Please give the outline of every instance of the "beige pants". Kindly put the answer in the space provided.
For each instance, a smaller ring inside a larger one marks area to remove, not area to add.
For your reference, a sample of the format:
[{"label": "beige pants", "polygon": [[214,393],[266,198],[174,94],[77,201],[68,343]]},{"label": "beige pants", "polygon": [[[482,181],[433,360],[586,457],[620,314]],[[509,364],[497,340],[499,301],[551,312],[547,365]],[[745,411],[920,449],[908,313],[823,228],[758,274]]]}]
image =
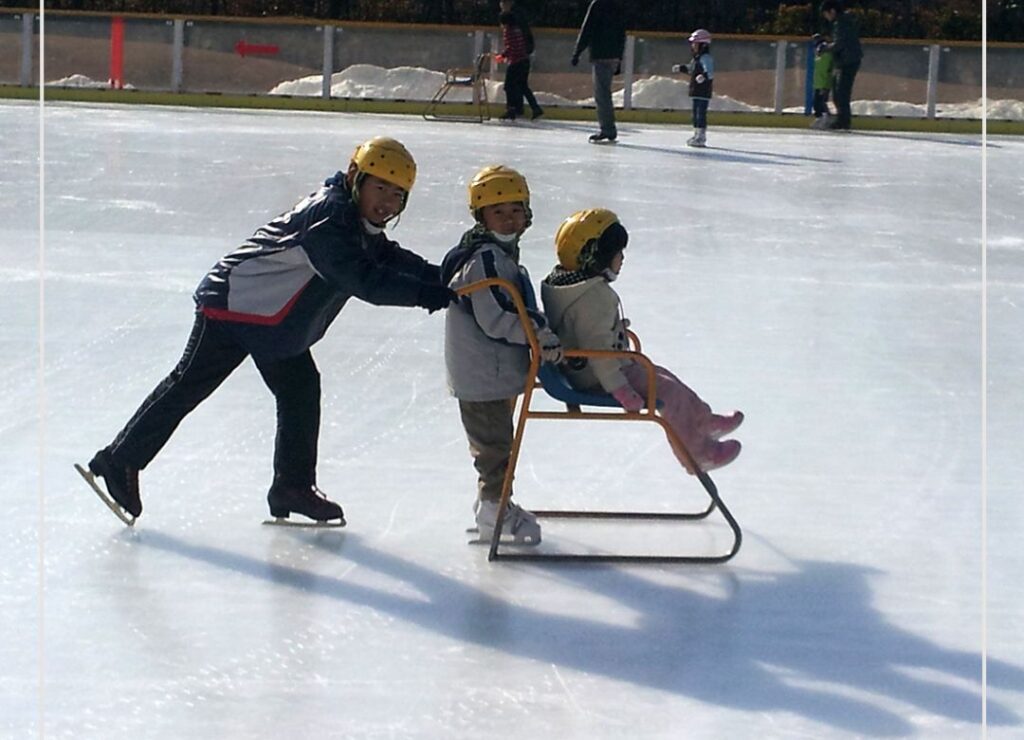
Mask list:
[{"label": "beige pants", "polygon": [[478,499],[486,501],[499,501],[513,442],[513,415],[516,398],[493,401],[475,402],[459,400],[461,419],[468,438],[470,450],[478,476]]}]

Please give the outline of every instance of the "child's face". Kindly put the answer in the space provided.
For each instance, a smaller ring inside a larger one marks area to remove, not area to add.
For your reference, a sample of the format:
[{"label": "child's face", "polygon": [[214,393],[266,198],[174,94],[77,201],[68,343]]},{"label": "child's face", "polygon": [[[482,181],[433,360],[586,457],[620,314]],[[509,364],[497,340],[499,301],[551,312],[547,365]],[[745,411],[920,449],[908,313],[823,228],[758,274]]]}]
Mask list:
[{"label": "child's face", "polygon": [[691,42],[690,45],[691,49],[691,53],[696,54],[699,50],[700,44],[697,42]]},{"label": "child's face", "polygon": [[378,226],[382,226],[397,215],[401,211],[406,198],[406,191],[398,186],[372,175],[366,175],[360,186],[358,204],[360,215],[368,221]]},{"label": "child's face", "polygon": [[502,203],[485,206],[481,209],[481,218],[486,229],[492,232],[502,234],[520,234],[526,229],[526,211],[524,205],[518,202]]},{"label": "child's face", "polygon": [[624,252],[619,250],[612,259],[609,265],[609,269],[617,275],[620,274],[624,260]]}]

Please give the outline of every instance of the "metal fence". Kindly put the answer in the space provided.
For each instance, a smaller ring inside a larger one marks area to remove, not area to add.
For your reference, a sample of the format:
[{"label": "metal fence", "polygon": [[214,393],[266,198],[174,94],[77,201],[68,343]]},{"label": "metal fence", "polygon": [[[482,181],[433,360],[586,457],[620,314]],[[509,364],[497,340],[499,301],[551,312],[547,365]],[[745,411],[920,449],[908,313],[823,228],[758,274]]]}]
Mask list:
[{"label": "metal fence", "polygon": [[[418,86],[403,88],[400,98],[429,100],[446,68],[470,66],[477,54],[500,49],[500,32],[495,28],[349,23],[327,24],[294,20],[228,19],[125,15],[119,65],[124,85],[147,91],[269,94],[283,83],[306,80],[305,93],[326,97],[381,97],[389,94],[386,84],[372,90],[332,92],[332,75],[360,65],[430,71]],[[112,16],[99,14],[46,13],[44,39],[40,39],[37,15],[0,10],[0,84],[30,86],[37,81],[41,40],[47,85],[116,84],[112,70]],[[922,116],[936,117],[936,105],[977,102],[982,92],[982,46],[963,42],[945,44],[869,39],[855,91],[856,99],[896,101],[924,106]],[[721,35],[712,45],[716,66],[715,93],[719,103],[779,112],[806,106],[810,47],[808,40]],[[616,78],[616,102],[624,108],[689,109],[685,79],[670,72],[672,64],[689,59],[688,47],[682,34],[630,33],[621,76]],[[575,68],[569,64],[575,40],[575,29],[535,29],[536,47],[530,84],[544,105],[580,106],[589,104],[592,93],[589,67],[584,60]],[[1024,100],[1024,45],[1001,44],[988,46],[988,86],[991,99]],[[503,78],[502,70],[492,63],[489,74],[496,84]]]}]

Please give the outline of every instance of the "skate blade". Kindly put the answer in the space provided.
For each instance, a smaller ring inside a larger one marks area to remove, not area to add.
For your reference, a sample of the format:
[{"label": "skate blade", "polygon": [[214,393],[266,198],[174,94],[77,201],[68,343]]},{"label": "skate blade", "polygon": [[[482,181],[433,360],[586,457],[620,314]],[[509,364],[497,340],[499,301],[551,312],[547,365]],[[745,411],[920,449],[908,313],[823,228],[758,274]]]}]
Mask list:
[{"label": "skate blade", "polygon": [[264,520],[261,524],[269,526],[288,528],[323,529],[343,528],[346,524],[345,519],[320,521],[313,520],[307,521],[293,521],[287,518],[278,517],[276,518]]},{"label": "skate blade", "polygon": [[[500,540],[501,544],[516,546],[536,546],[540,544],[540,539],[535,540],[528,538],[517,537],[516,535],[502,535]],[[479,531],[477,527],[471,527],[466,529],[466,533],[471,534],[478,534],[477,538],[468,540],[467,544],[476,546],[483,545],[490,546],[491,542],[491,537],[485,539],[479,536]]]},{"label": "skate blade", "polygon": [[98,484],[94,475],[87,469],[76,463],[75,462],[74,467],[96,494],[113,513],[127,526],[132,527],[136,519],[120,507]]}]

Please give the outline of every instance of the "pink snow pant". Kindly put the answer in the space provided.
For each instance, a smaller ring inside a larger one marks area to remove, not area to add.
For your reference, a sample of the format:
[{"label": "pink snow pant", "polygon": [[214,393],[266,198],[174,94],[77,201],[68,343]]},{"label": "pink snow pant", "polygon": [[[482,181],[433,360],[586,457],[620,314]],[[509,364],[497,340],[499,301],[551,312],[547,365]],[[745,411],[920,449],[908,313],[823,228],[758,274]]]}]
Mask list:
[{"label": "pink snow pant", "polygon": [[[709,454],[714,440],[707,437],[703,430],[712,413],[711,408],[691,389],[666,368],[655,365],[656,387],[657,398],[662,404],[659,413],[669,424],[694,458],[699,463]],[[622,370],[632,388],[646,400],[647,388],[647,374],[643,365],[635,362]],[[684,468],[688,467],[683,456],[673,448],[676,457]]]}]

